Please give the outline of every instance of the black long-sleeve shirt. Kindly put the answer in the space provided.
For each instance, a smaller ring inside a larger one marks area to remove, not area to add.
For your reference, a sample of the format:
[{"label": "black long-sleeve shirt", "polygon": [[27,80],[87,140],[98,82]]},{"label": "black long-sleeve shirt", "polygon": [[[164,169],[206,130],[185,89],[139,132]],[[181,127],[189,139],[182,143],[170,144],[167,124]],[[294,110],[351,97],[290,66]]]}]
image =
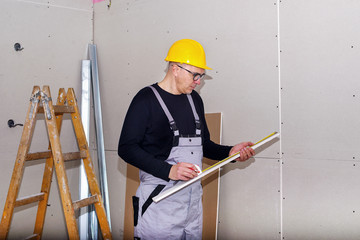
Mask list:
[{"label": "black long-sleeve shirt", "polygon": [[[122,159],[140,169],[164,180],[169,181],[169,174],[171,165],[165,162],[169,155],[171,150],[174,136],[165,114],[153,92],[148,86],[139,91],[132,101],[125,118],[118,146],[118,154]],[[153,84],[161,96],[174,119],[181,135],[195,135],[195,120],[188,100],[186,94],[176,95],[167,92],[160,88],[157,84]],[[192,91],[191,95],[193,99],[195,107],[201,122],[202,140],[204,157],[216,160],[222,160],[228,156],[231,146],[218,145],[210,140],[210,135],[206,124],[203,103],[200,96],[196,91]]]}]

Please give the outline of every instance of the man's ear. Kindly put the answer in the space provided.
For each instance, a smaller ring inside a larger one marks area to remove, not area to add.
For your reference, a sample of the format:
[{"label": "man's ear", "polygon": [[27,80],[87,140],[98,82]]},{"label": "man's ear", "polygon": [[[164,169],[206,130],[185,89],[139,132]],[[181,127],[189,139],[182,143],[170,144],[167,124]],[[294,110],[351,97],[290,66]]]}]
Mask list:
[{"label": "man's ear", "polygon": [[175,76],[177,76],[179,71],[179,69],[176,65],[175,63],[174,63],[170,65],[170,68],[172,72],[174,75]]}]

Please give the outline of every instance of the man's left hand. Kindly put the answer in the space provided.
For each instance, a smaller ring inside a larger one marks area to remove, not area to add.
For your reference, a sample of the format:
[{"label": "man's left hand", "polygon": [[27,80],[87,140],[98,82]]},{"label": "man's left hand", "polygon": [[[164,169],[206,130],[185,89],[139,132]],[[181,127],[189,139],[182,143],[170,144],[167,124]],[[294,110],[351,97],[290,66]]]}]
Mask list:
[{"label": "man's left hand", "polygon": [[243,142],[238,144],[234,146],[233,146],[229,153],[229,157],[230,156],[237,153],[238,152],[240,152],[240,157],[234,160],[239,161],[245,161],[252,157],[254,154],[255,156],[255,151],[249,146],[255,145],[251,142]]}]

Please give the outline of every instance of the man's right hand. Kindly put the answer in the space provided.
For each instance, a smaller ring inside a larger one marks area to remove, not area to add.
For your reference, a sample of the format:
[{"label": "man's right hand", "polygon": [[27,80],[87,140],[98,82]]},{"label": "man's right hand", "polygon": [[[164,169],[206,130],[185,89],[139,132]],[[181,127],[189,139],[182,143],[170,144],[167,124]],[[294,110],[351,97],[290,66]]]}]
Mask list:
[{"label": "man's right hand", "polygon": [[185,180],[183,181],[189,180],[197,176],[198,175],[196,166],[193,164],[184,162],[180,162],[175,165],[172,166],[170,170],[169,177],[172,180]]}]

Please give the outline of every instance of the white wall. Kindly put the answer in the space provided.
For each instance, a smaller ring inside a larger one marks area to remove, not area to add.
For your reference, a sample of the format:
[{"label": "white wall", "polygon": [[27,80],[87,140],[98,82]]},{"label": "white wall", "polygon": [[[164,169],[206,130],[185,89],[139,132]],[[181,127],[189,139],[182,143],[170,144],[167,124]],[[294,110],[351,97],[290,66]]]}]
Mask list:
[{"label": "white wall", "polygon": [[360,235],[359,222],[360,224],[359,203],[360,191],[358,187],[360,180],[359,170],[360,136],[359,120],[360,116],[359,107],[359,91],[360,87],[358,65],[360,58],[360,29],[356,26],[359,19],[360,1],[318,1],[300,1],[296,3],[289,1],[283,1],[281,5],[281,41],[282,111],[283,177],[283,229],[285,238],[302,239],[306,238],[319,239],[359,239]]},{"label": "white wall", "polygon": [[[129,0],[125,1],[113,1],[109,10],[105,1],[95,5],[95,42],[98,46],[104,105],[109,106],[105,111],[105,143],[112,158],[107,160],[119,168],[113,174],[115,180],[123,177],[124,165],[116,155],[117,142],[127,108],[132,98],[140,88],[163,79],[166,64],[163,60],[170,45],[180,38],[192,38],[202,43],[206,50],[208,65],[214,69],[207,72],[209,76],[198,90],[203,98],[207,112],[223,112],[223,143],[230,144],[245,140],[255,141],[274,131],[281,131],[281,140],[257,155],[255,159],[243,164],[234,164],[223,169],[221,179],[219,224],[218,239],[359,239],[359,206],[356,202],[360,195],[357,185],[360,179],[358,172],[359,140],[359,73],[356,69],[360,57],[358,44],[360,35],[359,18],[360,2],[348,0],[344,1],[268,1],[264,0],[248,1],[225,0],[221,1],[168,1],[164,0],[150,1]],[[116,226],[116,232],[121,232],[122,222],[121,217],[112,224]],[[111,210],[121,214],[123,204],[113,205]],[[123,191],[123,186],[115,186],[117,191]],[[118,192],[109,197],[119,196]],[[123,201],[122,197],[116,200]]]},{"label": "white wall", "polygon": [[[6,122],[10,119],[14,119],[16,123],[24,123],[32,90],[34,85],[49,85],[53,99],[56,103],[59,87],[74,88],[79,100],[81,87],[81,60],[87,58],[87,45],[92,42],[93,26],[92,20],[93,14],[91,1],[71,0],[40,0],[24,1],[2,0],[0,10],[0,27],[1,31],[0,50],[0,94],[2,100],[0,106],[0,151],[1,155],[0,182],[0,209],[3,210],[21,136],[23,127],[9,128]],[[67,239],[67,233],[56,180],[54,175],[44,229],[44,239]],[[23,239],[32,234],[35,222],[37,204],[32,204],[15,210],[13,219],[8,239]],[[44,166],[44,161],[38,160],[27,164],[20,191],[19,198],[40,192],[42,177]],[[48,147],[48,140],[45,129],[44,117],[39,117],[36,126],[30,152],[46,151]],[[61,137],[63,152],[74,151],[77,149],[70,119],[65,116]],[[73,200],[78,200],[78,163],[66,163],[68,177]],[[18,42],[23,46],[24,50],[16,52],[13,45]]]},{"label": "white wall", "polygon": [[[245,140],[256,141],[274,131],[281,131],[281,140],[258,154],[253,160],[240,164],[233,164],[223,169],[221,179],[218,239],[360,239],[359,181],[359,140],[360,136],[359,121],[360,89],[358,65],[360,56],[359,1],[352,0],[272,1],[266,0],[180,1],[158,0],[149,1],[131,0],[113,0],[109,10],[106,1],[95,4],[93,17],[92,1],[40,1],[16,1],[4,0],[0,12],[0,28],[2,32],[0,44],[0,90],[2,98],[0,152],[2,156],[0,195],[0,208],[4,204],[22,128],[7,128],[7,120],[11,118],[18,122],[23,122],[33,84],[50,85],[54,99],[59,87],[73,87],[80,98],[80,61],[87,57],[87,44],[93,40],[97,45],[101,92],[113,235],[115,239],[122,239],[126,166],[117,155],[117,144],[123,121],[130,101],[140,88],[161,80],[165,73],[166,64],[163,60],[170,45],[180,38],[192,38],[202,43],[206,51],[208,64],[213,70],[207,72],[209,76],[198,90],[203,98],[207,112],[223,112],[223,144],[232,144]],[[44,237],[50,238],[54,233],[67,237],[57,187],[53,187],[45,227]],[[32,230],[31,218],[35,213],[34,206],[15,213],[10,237],[26,237]],[[41,164],[34,163],[24,173],[35,181],[23,181],[21,196],[38,192],[42,170]],[[48,146],[43,125],[39,120],[34,137],[33,151],[42,150]],[[77,164],[70,167],[69,179],[75,195],[77,186]],[[16,53],[12,46],[19,41],[25,49]],[[72,134],[71,126],[64,124],[64,136]],[[73,148],[74,140],[63,144],[69,149]]]}]

